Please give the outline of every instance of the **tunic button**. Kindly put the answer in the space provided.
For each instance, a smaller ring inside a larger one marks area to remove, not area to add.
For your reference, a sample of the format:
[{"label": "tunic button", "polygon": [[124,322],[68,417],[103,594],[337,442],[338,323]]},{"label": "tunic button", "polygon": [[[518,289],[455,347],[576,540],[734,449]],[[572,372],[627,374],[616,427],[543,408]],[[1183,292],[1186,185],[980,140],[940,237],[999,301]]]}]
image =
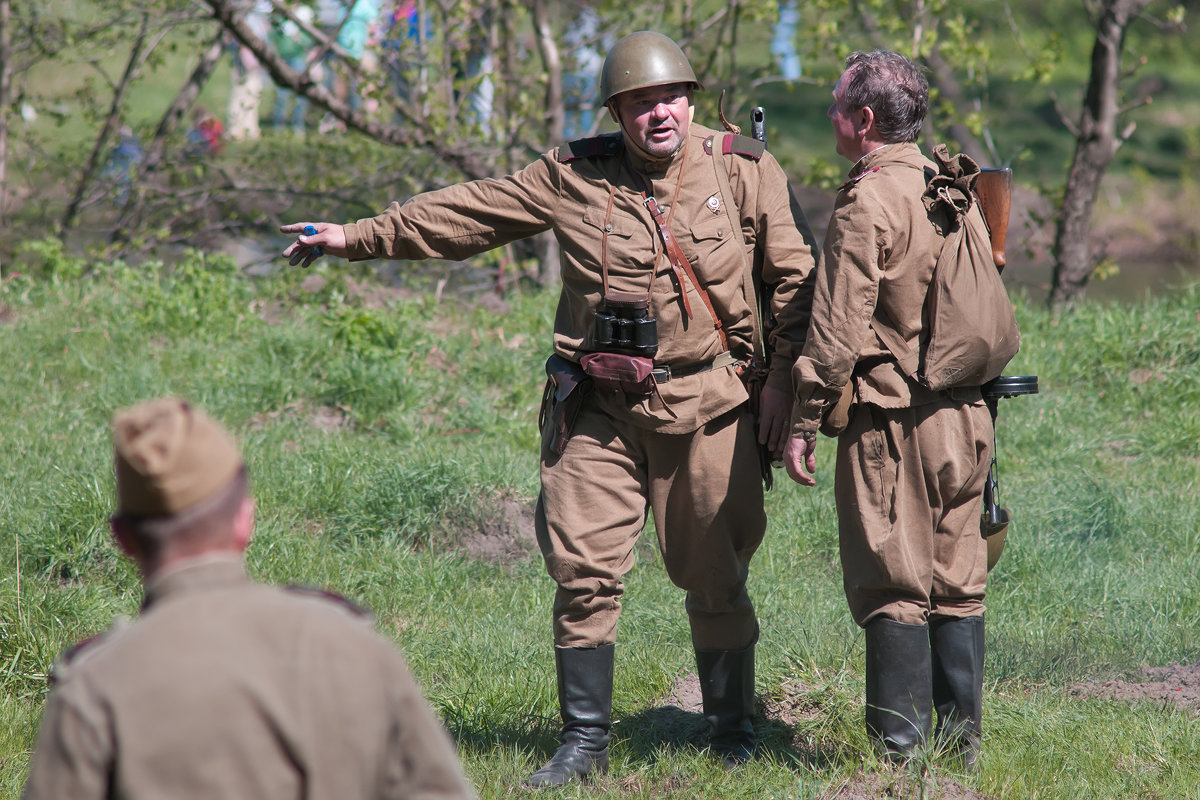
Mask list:
[{"label": "tunic button", "polygon": [[717,237],[719,238],[723,238],[725,234],[724,233],[723,229],[719,229],[717,232]]},{"label": "tunic button", "polygon": [[607,232],[611,232],[613,228],[611,224],[606,224],[605,227],[605,231]]}]

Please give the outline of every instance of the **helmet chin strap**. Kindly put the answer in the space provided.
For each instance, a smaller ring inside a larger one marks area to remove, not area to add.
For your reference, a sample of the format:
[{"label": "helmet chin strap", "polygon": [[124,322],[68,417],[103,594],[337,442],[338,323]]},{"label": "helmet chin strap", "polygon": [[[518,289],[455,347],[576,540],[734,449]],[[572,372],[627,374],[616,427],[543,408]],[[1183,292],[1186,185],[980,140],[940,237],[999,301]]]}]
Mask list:
[{"label": "helmet chin strap", "polygon": [[[661,156],[652,154],[644,150],[634,139],[626,128],[624,123],[617,111],[615,104],[611,99],[606,105],[611,118],[615,121],[622,133],[626,145],[643,160],[654,162],[667,160],[674,156],[684,146],[682,141],[680,147],[669,156]],[[694,120],[695,110],[694,102],[689,101],[688,115],[689,127]]]}]

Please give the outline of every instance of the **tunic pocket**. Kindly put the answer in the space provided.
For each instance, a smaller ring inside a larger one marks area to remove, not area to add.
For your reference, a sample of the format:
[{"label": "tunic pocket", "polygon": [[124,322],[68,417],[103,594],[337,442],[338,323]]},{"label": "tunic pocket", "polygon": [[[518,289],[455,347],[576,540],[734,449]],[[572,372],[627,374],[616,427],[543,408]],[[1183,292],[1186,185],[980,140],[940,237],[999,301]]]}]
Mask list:
[{"label": "tunic pocket", "polygon": [[632,237],[637,226],[634,220],[623,214],[615,211],[610,215],[606,215],[605,209],[589,206],[584,209],[583,222],[588,226],[595,229],[601,235],[608,234],[627,240]]}]

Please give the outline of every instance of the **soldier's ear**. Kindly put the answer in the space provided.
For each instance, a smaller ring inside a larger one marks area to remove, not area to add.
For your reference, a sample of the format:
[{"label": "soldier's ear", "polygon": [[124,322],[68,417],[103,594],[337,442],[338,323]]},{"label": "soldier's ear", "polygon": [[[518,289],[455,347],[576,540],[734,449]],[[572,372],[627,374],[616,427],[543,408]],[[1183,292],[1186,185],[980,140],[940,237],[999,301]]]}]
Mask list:
[{"label": "soldier's ear", "polygon": [[875,120],[873,111],[869,106],[865,106],[857,113],[859,114],[856,126],[860,135],[866,135],[874,133]]}]

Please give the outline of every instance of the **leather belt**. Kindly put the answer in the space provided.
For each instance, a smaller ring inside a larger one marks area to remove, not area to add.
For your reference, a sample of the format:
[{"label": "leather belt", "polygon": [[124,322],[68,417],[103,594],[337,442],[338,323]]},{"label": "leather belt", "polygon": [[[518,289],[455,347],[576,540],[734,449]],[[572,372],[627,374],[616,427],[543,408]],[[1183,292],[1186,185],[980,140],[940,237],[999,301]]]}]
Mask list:
[{"label": "leather belt", "polygon": [[661,383],[669,381],[674,378],[680,378],[698,374],[730,365],[737,361],[730,352],[726,351],[709,361],[696,364],[677,366],[666,365],[656,366],[651,370],[651,375],[656,383]]}]

